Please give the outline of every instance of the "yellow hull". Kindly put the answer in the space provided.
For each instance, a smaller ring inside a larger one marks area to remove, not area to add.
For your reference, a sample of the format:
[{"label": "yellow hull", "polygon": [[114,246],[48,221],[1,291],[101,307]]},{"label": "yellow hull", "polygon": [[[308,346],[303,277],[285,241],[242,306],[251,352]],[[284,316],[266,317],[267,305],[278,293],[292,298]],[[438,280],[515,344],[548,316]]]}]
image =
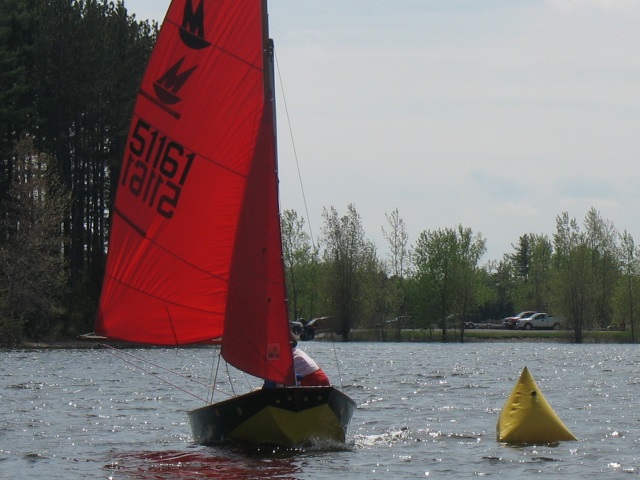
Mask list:
[{"label": "yellow hull", "polygon": [[345,430],[339,420],[327,405],[323,405],[299,412],[293,412],[274,407],[267,407],[237,427],[228,434],[229,439],[247,443],[254,443],[256,439],[260,439],[260,443],[275,445],[299,445],[317,440],[330,441],[344,443],[345,439]]},{"label": "yellow hull", "polygon": [[293,387],[262,389],[189,412],[190,421],[195,442],[207,445],[231,440],[244,443],[289,446],[295,446],[320,441],[345,443],[347,427],[356,408],[355,402],[346,395],[333,387]]},{"label": "yellow hull", "polygon": [[539,389],[526,366],[519,379],[502,409],[497,425],[497,441],[514,444],[540,444],[564,441],[577,440],[573,434],[564,424],[553,410]]}]

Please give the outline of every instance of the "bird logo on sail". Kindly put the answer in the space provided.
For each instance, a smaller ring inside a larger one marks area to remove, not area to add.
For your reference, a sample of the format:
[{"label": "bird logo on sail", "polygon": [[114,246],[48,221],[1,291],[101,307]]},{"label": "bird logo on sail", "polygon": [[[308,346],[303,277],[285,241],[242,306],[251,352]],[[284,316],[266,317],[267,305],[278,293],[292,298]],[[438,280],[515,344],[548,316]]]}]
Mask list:
[{"label": "bird logo on sail", "polygon": [[[204,15],[204,1],[200,2],[194,10],[192,0],[187,0],[184,7],[182,23],[178,30],[180,38],[186,47],[193,50],[200,50],[211,45],[205,38]],[[183,70],[183,66],[186,56],[183,56],[166,71],[159,79],[154,82],[154,90],[157,98],[165,105],[173,105],[181,101],[179,93],[180,90],[197,67],[195,66]]]},{"label": "bird logo on sail", "polygon": [[183,57],[165,72],[163,76],[154,83],[154,90],[157,96],[163,103],[171,105],[178,103],[181,99],[178,95],[179,91],[184,85],[186,81],[196,68],[196,65],[187,70],[181,71],[182,65],[185,57]]},{"label": "bird logo on sail", "polygon": [[189,48],[198,50],[210,46],[210,43],[205,39],[204,24],[204,0],[199,3],[198,7],[194,10],[191,0],[186,0],[182,24],[179,30],[182,42]]}]

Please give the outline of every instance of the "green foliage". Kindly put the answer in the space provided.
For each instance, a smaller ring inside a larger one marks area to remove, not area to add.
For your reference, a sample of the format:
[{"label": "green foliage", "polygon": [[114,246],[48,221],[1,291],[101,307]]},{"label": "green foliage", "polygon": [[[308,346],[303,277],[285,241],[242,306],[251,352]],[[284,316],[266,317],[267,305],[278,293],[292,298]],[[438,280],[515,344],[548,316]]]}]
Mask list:
[{"label": "green foliage", "polygon": [[484,319],[499,319],[511,315],[516,309],[514,305],[515,283],[512,266],[506,254],[505,259],[498,261],[489,261],[482,270],[483,274],[480,312],[480,317]]},{"label": "green foliage", "polygon": [[322,277],[319,262],[318,248],[312,244],[310,235],[304,229],[305,223],[304,219],[299,217],[294,210],[285,210],[281,216],[281,225],[288,297],[289,319],[295,319],[303,317],[307,319],[323,315],[319,293]]},{"label": "green foliage", "polygon": [[12,162],[15,146],[29,121],[29,117],[33,115],[33,107],[30,101],[31,87],[28,66],[32,42],[33,19],[29,16],[26,2],[19,0],[0,0],[0,217],[6,215],[7,211],[12,178]]},{"label": "green foliage", "polygon": [[423,284],[426,291],[432,293],[434,297],[431,303],[435,306],[445,339],[447,335],[447,329],[453,326],[448,319],[454,318],[462,322],[471,315],[476,313],[482,277],[479,268],[479,262],[486,249],[486,243],[481,235],[473,235],[471,229],[460,226],[456,229],[442,229],[434,231],[424,231],[419,235],[414,251],[415,269],[418,280]]},{"label": "green foliage", "polygon": [[351,329],[364,318],[374,314],[374,309],[371,305],[380,266],[378,261],[373,243],[366,240],[360,217],[354,206],[350,204],[346,215],[340,217],[335,208],[323,209],[324,226],[322,235],[324,250],[323,255],[328,275],[325,279],[325,288],[332,307],[331,315],[337,323],[337,330],[344,340],[348,340]]},{"label": "green foliage", "polygon": [[1,334],[11,342],[18,341],[24,337],[40,338],[51,333],[63,319],[63,302],[68,273],[62,253],[64,248],[65,238],[62,233],[62,223],[68,213],[69,199],[55,171],[51,158],[34,150],[31,140],[27,138],[18,144],[14,173],[17,180],[12,183],[8,213],[2,220],[2,230],[8,233],[0,247],[0,302]]},{"label": "green foliage", "polygon": [[550,311],[551,285],[552,261],[553,247],[551,242],[546,235],[526,234],[520,237],[514,253],[506,256],[512,268],[513,274],[513,299],[517,310],[531,309],[541,311]]},{"label": "green foliage", "polygon": [[148,24],[136,22],[128,16],[123,3],[104,0],[81,1],[65,0],[35,2],[32,12],[38,27],[34,33],[31,73],[34,107],[37,113],[39,148],[57,159],[59,171],[67,189],[73,192],[71,213],[64,225],[69,244],[66,254],[74,283],[95,282],[90,291],[98,292],[103,270],[106,241],[108,234],[108,218],[105,214],[116,193],[110,179],[117,178],[135,95],[155,37]]},{"label": "green foliage", "polygon": [[555,302],[558,311],[562,312],[574,329],[575,341],[580,344],[584,329],[603,329],[611,326],[613,315],[613,302],[615,285],[620,277],[620,258],[618,244],[618,233],[609,222],[604,221],[595,209],[591,209],[585,218],[583,232],[575,219],[570,219],[566,212],[557,217],[557,229],[554,239],[555,250],[554,257],[555,276],[554,280]]},{"label": "green foliage", "polygon": [[611,325],[613,315],[612,300],[615,285],[620,276],[618,250],[619,234],[612,224],[601,217],[600,213],[591,207],[584,220],[585,231],[588,241],[588,246],[591,253],[591,268],[595,284],[594,300],[595,326],[601,329]]},{"label": "green foliage", "polygon": [[624,330],[629,329],[631,333],[631,339],[635,342],[638,338],[638,320],[640,304],[640,263],[639,252],[631,235],[625,230],[620,237],[621,241],[618,250],[618,256],[621,268],[620,277],[616,285],[613,301],[613,306],[614,316],[613,327],[617,330]]},{"label": "green foliage", "polygon": [[[69,331],[69,313],[83,325],[94,315],[104,266],[104,256],[108,231],[108,210],[115,192],[110,180],[117,176],[136,92],[156,34],[156,26],[136,21],[128,15],[122,1],[94,0],[52,0],[42,1],[0,0],[0,136],[0,217],[3,229],[0,238],[5,254],[14,259],[13,268],[18,265],[16,255],[25,254],[26,267],[33,262],[31,246],[10,244],[14,231],[17,189],[23,186],[23,179],[17,176],[15,147],[20,138],[32,137],[40,157],[53,159],[49,167],[58,174],[62,188],[74,195],[61,223],[64,242],[61,242],[65,284],[61,289],[51,277],[39,278],[43,289],[46,281],[59,298],[55,302],[64,308],[66,320],[62,325],[53,326],[49,320],[35,320],[36,314],[27,312],[31,306],[36,307],[42,296],[27,302],[28,289],[23,288],[0,292],[3,311],[12,310],[11,318],[26,317],[9,328],[23,328],[28,336],[43,335],[48,331]],[[27,311],[18,313],[13,306],[19,291]],[[18,280],[19,270],[11,271],[5,265],[1,274]]]},{"label": "green foliage", "polygon": [[[0,333],[11,342],[58,332],[69,334],[82,332],[92,322],[100,290],[109,228],[109,209],[116,193],[113,179],[118,177],[135,94],[156,36],[157,26],[129,17],[123,1],[95,0],[0,0]],[[346,215],[340,217],[335,208],[325,209],[321,243],[317,245],[304,230],[305,221],[292,211],[283,211],[282,222],[290,317],[334,316],[336,329],[347,339],[355,327],[375,327],[396,316],[412,316],[412,325],[433,332],[432,325],[439,324],[444,334],[462,318],[496,319],[526,309],[546,310],[566,318],[577,342],[582,342],[584,329],[626,328],[637,342],[640,267],[637,248],[628,232],[622,235],[593,208],[586,214],[582,227],[565,212],[558,216],[552,241],[544,235],[525,233],[501,261],[480,265],[486,241],[463,226],[421,233],[411,246],[405,225],[396,208],[381,231],[389,249],[383,266],[373,243],[367,239],[354,205],[349,205]],[[404,336],[398,323],[395,339]],[[448,326],[446,318],[457,320]]]},{"label": "green foliage", "polygon": [[[325,266],[329,281],[322,290],[322,297],[328,299],[327,310],[337,312],[336,302],[342,298],[336,295],[338,284],[341,292],[350,292],[351,298],[370,299],[358,306],[357,326],[368,329],[378,339],[388,339],[388,330],[397,341],[406,337],[406,327],[384,321],[400,316],[411,316],[411,328],[425,329],[433,339],[434,324],[443,330],[440,338],[447,339],[447,330],[453,328],[463,336],[462,320],[481,319],[497,321],[520,310],[536,309],[564,317],[566,325],[572,329],[574,342],[583,342],[586,332],[623,329],[630,330],[630,338],[636,342],[640,284],[638,251],[629,233],[620,234],[592,208],[584,219],[584,229],[565,212],[557,217],[557,229],[552,242],[546,235],[526,234],[520,237],[513,253],[505,254],[503,260],[479,265],[485,250],[484,238],[463,227],[422,232],[413,247],[397,241],[404,226],[396,211],[387,217],[390,229],[382,229],[390,251],[389,266],[398,265],[394,258],[398,251],[413,251],[410,260],[402,270],[411,274],[396,276],[398,270],[392,267],[384,271],[372,269],[365,275],[371,281],[357,287],[359,295],[353,295],[355,287],[337,282],[338,274],[327,249],[320,264]],[[348,223],[348,215],[340,219],[333,209],[327,216],[327,225],[332,226],[335,238],[349,239],[348,232],[360,232],[356,244],[367,245],[363,232]]]}]

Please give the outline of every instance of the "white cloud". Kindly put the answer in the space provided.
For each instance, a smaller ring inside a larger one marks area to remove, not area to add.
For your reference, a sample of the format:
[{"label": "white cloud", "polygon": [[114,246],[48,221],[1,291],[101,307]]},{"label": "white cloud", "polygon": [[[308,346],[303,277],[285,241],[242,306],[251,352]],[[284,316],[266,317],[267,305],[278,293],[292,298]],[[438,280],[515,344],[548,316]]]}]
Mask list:
[{"label": "white cloud", "polygon": [[638,2],[635,0],[547,0],[547,3],[551,5],[552,7],[564,12],[570,12],[583,9],[593,9],[609,11],[621,11],[633,9],[638,7]]}]

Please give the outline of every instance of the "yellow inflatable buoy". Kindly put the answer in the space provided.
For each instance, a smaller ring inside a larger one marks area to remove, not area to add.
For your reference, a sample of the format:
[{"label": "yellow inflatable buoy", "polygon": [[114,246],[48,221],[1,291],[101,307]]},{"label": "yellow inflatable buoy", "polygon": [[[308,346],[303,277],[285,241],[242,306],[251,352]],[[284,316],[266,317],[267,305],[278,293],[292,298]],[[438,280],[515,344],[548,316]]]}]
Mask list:
[{"label": "yellow inflatable buoy", "polygon": [[497,425],[497,441],[516,444],[538,444],[551,443],[560,441],[577,440],[570,430],[566,427],[545,399],[526,366],[506,402],[499,417]]}]

